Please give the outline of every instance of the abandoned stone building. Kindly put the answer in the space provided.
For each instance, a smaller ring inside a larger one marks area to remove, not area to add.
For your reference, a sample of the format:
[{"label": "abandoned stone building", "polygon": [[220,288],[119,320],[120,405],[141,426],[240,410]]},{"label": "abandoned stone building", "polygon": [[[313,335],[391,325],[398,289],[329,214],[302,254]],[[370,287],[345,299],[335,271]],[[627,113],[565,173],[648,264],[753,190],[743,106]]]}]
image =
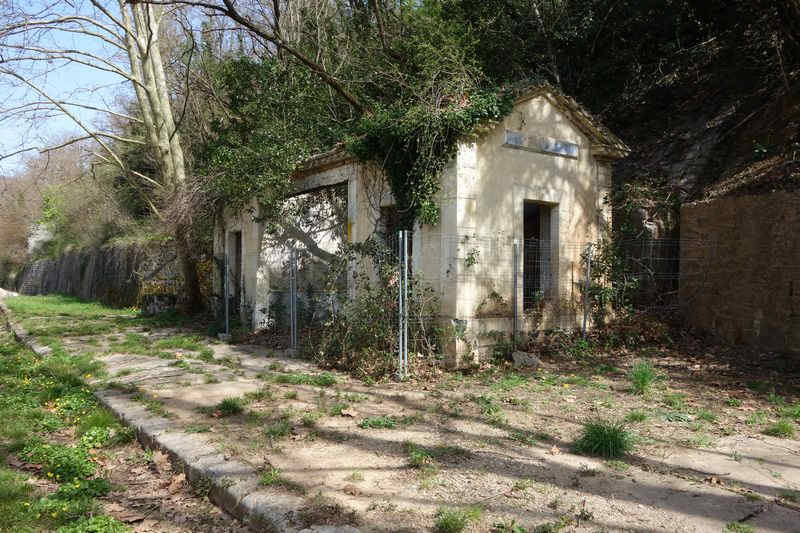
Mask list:
[{"label": "abandoned stone building", "polygon": [[[443,172],[438,200],[441,218],[437,226],[415,225],[410,241],[410,268],[415,278],[431,286],[439,296],[439,321],[457,321],[472,336],[472,345],[462,342],[448,347],[449,356],[458,358],[481,344],[480,338],[492,331],[528,330],[555,325],[573,327],[579,323],[579,307],[570,304],[580,297],[581,255],[586,243],[597,241],[609,228],[611,211],[604,199],[610,190],[612,162],[626,155],[629,148],[573,100],[549,88],[535,88],[518,97],[511,113],[478,139],[460,141],[455,158]],[[280,277],[280,257],[254,205],[239,213],[226,212],[215,233],[215,256],[227,259],[229,275],[228,295],[253,329],[269,327],[271,293]],[[360,163],[341,148],[309,159],[293,177],[297,196],[339,186],[347,200],[340,238],[353,242],[391,233],[393,197],[382,176],[373,166]],[[319,248],[336,249],[336,237],[328,235],[318,239]],[[222,276],[216,281],[221,295]]]}]

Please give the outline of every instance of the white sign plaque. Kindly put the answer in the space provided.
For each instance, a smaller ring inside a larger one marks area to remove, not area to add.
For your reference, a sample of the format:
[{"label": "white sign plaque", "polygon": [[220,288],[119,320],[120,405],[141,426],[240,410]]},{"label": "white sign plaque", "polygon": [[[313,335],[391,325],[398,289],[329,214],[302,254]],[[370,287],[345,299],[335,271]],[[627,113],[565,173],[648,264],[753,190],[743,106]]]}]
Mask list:
[{"label": "white sign plaque", "polygon": [[560,156],[575,159],[579,157],[579,146],[573,143],[548,137],[528,136],[516,131],[506,130],[503,145],[507,147],[541,153]]}]

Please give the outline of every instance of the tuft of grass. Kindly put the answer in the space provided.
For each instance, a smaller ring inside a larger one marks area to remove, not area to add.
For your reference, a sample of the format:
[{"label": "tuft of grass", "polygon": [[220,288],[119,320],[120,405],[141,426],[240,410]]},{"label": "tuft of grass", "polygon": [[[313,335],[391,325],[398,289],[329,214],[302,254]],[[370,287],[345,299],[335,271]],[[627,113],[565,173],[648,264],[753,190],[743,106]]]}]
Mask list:
[{"label": "tuft of grass", "polygon": [[668,393],[663,395],[662,400],[663,404],[671,408],[678,410],[682,410],[686,408],[686,394],[680,393]]},{"label": "tuft of grass", "polygon": [[312,385],[322,387],[326,387],[334,385],[337,381],[335,376],[327,371],[320,374],[314,374],[294,372],[289,373],[285,373],[273,375],[271,379],[277,383],[300,385]]},{"label": "tuft of grass", "polygon": [[408,425],[415,422],[417,418],[413,416],[398,417],[389,415],[390,416],[382,416],[366,418],[361,420],[358,425],[361,429],[394,429],[401,425]]},{"label": "tuft of grass", "polygon": [[266,426],[264,430],[265,435],[266,435],[272,439],[279,439],[288,436],[291,430],[291,424],[286,418],[282,418]]},{"label": "tuft of grass", "polygon": [[793,438],[796,432],[795,427],[792,421],[788,419],[782,419],[777,422],[770,425],[762,431],[765,435],[783,438]]},{"label": "tuft of grass", "polygon": [[229,416],[241,414],[244,408],[244,403],[241,398],[233,397],[228,397],[219,402],[216,406],[216,408],[222,416]]},{"label": "tuft of grass", "polygon": [[781,491],[778,495],[781,499],[795,503],[800,503],[800,491],[792,490],[787,490]]},{"label": "tuft of grass", "polygon": [[308,412],[303,415],[301,419],[302,424],[307,427],[312,427],[316,425],[316,422],[324,415],[318,411],[311,411],[313,412]]},{"label": "tuft of grass", "polygon": [[710,411],[705,409],[701,409],[696,415],[696,419],[702,421],[710,423],[716,421],[716,415]]},{"label": "tuft of grass", "polygon": [[437,510],[434,530],[438,533],[459,533],[463,531],[470,522],[479,520],[483,510],[477,507],[471,507],[460,509],[441,507]]},{"label": "tuft of grass", "polygon": [[800,402],[792,406],[784,407],[780,410],[781,416],[788,419],[792,419],[800,422]]},{"label": "tuft of grass", "polygon": [[633,410],[625,415],[624,421],[630,423],[635,423],[642,422],[648,419],[648,415],[644,411],[640,410]]},{"label": "tuft of grass", "polygon": [[726,404],[731,407],[741,407],[742,403],[743,402],[739,399],[734,397],[731,397],[726,400]]},{"label": "tuft of grass", "polygon": [[730,533],[755,533],[756,531],[754,527],[740,522],[729,522],[726,526],[724,531]]},{"label": "tuft of grass", "polygon": [[609,459],[613,459],[621,457],[632,450],[634,446],[634,436],[625,428],[624,423],[599,420],[585,423],[581,437],[574,444],[575,450],[579,453],[600,456]]},{"label": "tuft of grass", "polygon": [[275,485],[280,483],[281,479],[281,474],[279,469],[273,467],[263,474],[260,479],[260,484],[264,486],[270,486]]},{"label": "tuft of grass", "polygon": [[658,378],[658,374],[652,362],[645,360],[640,360],[635,362],[629,374],[629,378],[631,382],[631,386],[634,393],[642,395],[649,393]]},{"label": "tuft of grass", "polygon": [[284,399],[289,399],[293,400],[297,399],[298,395],[297,391],[296,391],[292,390],[294,391],[289,391],[285,393],[284,397],[286,398]]}]

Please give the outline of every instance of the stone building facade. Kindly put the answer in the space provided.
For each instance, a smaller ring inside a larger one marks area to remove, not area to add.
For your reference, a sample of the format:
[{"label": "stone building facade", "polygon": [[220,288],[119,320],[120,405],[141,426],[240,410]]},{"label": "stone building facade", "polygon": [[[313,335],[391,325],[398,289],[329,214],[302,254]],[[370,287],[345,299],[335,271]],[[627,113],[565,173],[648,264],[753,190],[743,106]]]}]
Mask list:
[{"label": "stone building facade", "polygon": [[[517,331],[548,326],[548,305],[564,310],[564,299],[575,299],[579,293],[577,270],[581,261],[582,244],[598,240],[610,226],[610,207],[603,201],[611,187],[611,163],[629,152],[627,147],[573,100],[549,88],[535,88],[519,98],[510,114],[479,138],[461,141],[454,159],[441,174],[441,188],[437,200],[441,211],[438,225],[417,225],[412,232],[411,268],[415,276],[439,293],[441,321],[456,321],[471,333],[472,342],[450,345],[448,353],[457,362],[480,345],[488,333],[495,331],[511,332],[516,321]],[[340,184],[347,186],[347,239],[351,242],[362,242],[386,228],[385,214],[395,203],[380,170],[358,162],[340,149],[310,159],[294,177],[297,195]],[[215,254],[226,255],[237,265],[232,270],[241,305],[252,309],[252,327],[261,327],[269,311],[264,306],[270,278],[262,223],[254,222],[255,204],[243,213],[228,213],[217,227]],[[514,265],[514,254],[525,255],[525,240],[537,241],[548,250],[536,273],[526,272],[523,259]],[[534,319],[526,308],[526,284],[535,283],[542,294],[548,294]],[[579,318],[573,314],[565,322],[574,325]]]}]

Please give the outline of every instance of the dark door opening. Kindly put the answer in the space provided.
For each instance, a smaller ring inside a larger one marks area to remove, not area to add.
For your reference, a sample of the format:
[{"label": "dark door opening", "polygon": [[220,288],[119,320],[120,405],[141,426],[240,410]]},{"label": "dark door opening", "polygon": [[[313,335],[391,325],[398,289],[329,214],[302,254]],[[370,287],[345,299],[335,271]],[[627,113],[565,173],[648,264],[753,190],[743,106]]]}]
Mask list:
[{"label": "dark door opening", "polygon": [[551,272],[552,246],[551,237],[551,217],[553,206],[545,204],[525,201],[523,212],[523,310],[532,309],[540,302],[550,297],[552,285]]},{"label": "dark door opening", "polygon": [[242,240],[242,234],[240,230],[229,234],[229,294],[229,302],[231,313],[239,313],[242,300]]}]

